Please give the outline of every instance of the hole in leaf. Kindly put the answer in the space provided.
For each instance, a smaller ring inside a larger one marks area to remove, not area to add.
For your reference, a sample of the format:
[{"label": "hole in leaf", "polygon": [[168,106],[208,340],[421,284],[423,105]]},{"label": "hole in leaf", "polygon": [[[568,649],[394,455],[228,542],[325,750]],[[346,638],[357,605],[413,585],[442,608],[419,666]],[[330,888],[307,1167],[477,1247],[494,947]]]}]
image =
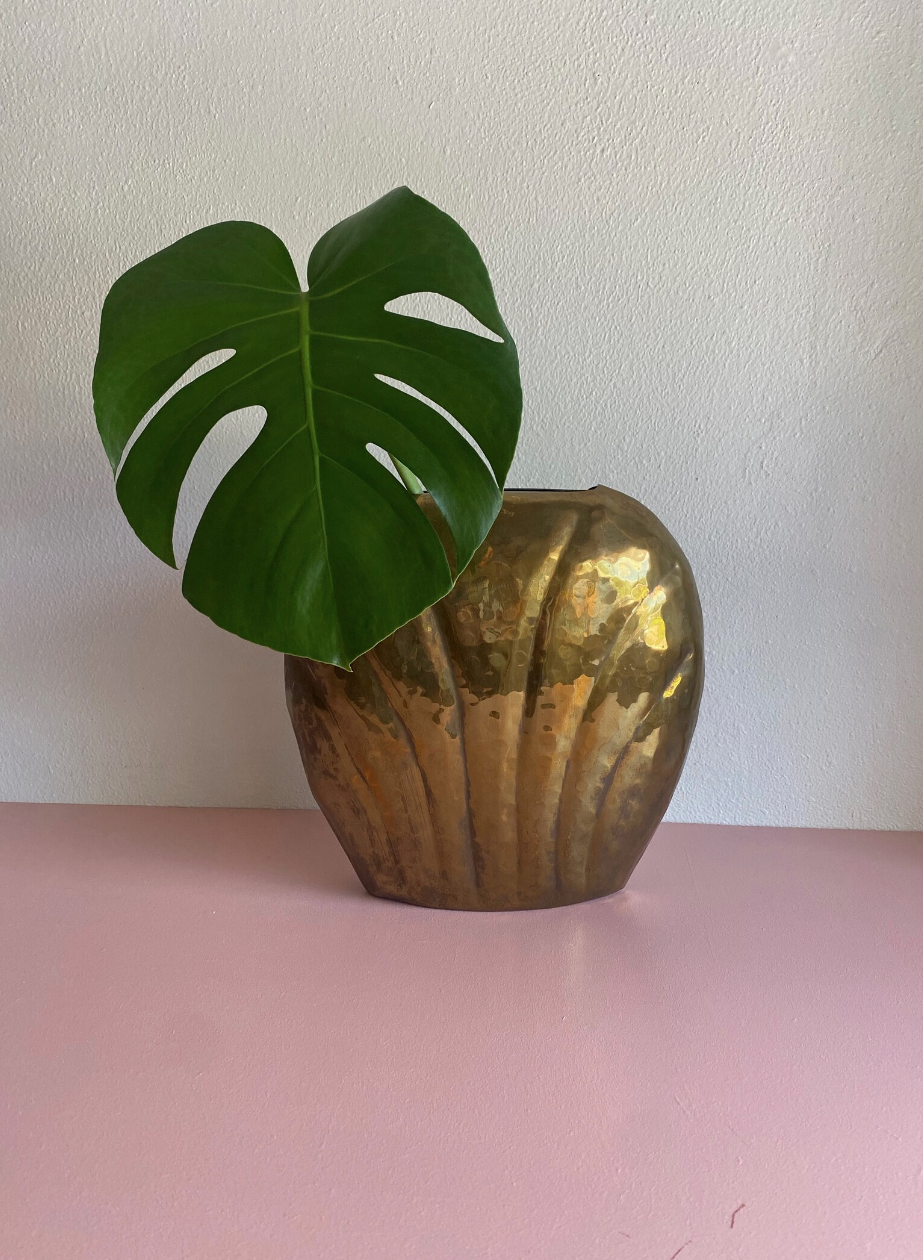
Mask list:
[{"label": "hole in leaf", "polygon": [[424,403],[449,422],[478,454],[492,476],[493,472],[483,451],[472,436],[456,419],[452,414],[428,397],[400,380],[376,373],[376,379],[406,393]]},{"label": "hole in leaf", "polygon": [[389,312],[425,320],[448,327],[464,330],[502,344],[503,339],[476,319],[463,305],[434,292],[417,292],[394,299],[386,304],[384,309]]},{"label": "hole in leaf", "polygon": [[372,443],[367,443],[366,448],[373,457],[399,480],[400,479],[391,457],[385,449]]},{"label": "hole in leaf", "polygon": [[129,452],[152,419],[169,399],[187,384],[235,356],[235,349],[224,349],[207,354],[195,362],[161,397],[157,402],[142,418],[125,447],[116,474],[120,473]]},{"label": "hole in leaf", "polygon": [[[373,443],[367,443],[366,448],[373,457],[389,471],[401,484],[407,486],[395,463],[394,459],[385,448],[380,447]],[[422,479],[414,472],[413,475],[422,483]]]},{"label": "hole in leaf", "polygon": [[[456,553],[455,542],[448,521],[435,501],[431,506],[430,511],[436,513],[436,519],[431,521],[435,528],[446,555],[453,577],[456,575]],[[374,457],[377,461],[387,468],[396,479],[407,488],[405,483],[396,468],[392,458],[386,450],[372,443],[367,443],[366,448]],[[417,478],[422,482],[422,478]]]},{"label": "hole in leaf", "polygon": [[180,492],[174,529],[174,547],[177,563],[180,568],[184,566],[195,530],[208,503],[224,476],[256,439],[266,419],[266,408],[255,406],[229,413],[212,428],[197,451],[189,467]]}]

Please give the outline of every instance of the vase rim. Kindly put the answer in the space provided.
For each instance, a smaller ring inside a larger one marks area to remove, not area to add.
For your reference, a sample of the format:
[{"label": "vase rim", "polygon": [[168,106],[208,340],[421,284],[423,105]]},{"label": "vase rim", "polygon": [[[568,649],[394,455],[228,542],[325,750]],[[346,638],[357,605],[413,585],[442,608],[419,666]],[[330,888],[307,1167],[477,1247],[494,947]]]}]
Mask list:
[{"label": "vase rim", "polygon": [[585,493],[589,491],[600,489],[609,489],[609,487],[603,486],[600,482],[595,485],[587,487],[524,487],[508,486],[504,487],[504,493],[559,493],[566,494]]}]

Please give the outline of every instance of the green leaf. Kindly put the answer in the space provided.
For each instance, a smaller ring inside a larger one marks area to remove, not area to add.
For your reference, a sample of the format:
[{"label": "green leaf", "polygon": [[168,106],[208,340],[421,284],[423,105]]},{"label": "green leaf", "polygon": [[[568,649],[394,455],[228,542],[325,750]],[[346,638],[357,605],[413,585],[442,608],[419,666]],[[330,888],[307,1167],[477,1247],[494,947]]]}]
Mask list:
[{"label": "green leaf", "polygon": [[[224,477],[202,515],[192,542],[183,580],[183,595],[217,624],[251,641],[343,667],[447,593],[454,581],[446,551],[412,494],[367,449],[379,446],[431,492],[452,536],[458,573],[465,567],[495,519],[518,435],[522,401],[516,349],[496,305],[486,268],[469,236],[446,213],[401,187],[325,233],[310,255],[306,293],[284,244],[267,228],[247,222],[221,223],[195,232],[132,268],[113,285],[104,304],[93,388],[97,425],[117,479],[118,500],[137,535],[157,556],[174,566],[173,533],[178,495],[193,458],[209,431],[229,412],[260,405],[267,417],[256,439]],[[385,310],[386,303],[415,292],[433,292],[460,304],[501,341]],[[142,419],[201,357],[227,349],[234,355],[183,386],[159,406],[119,464]],[[480,453],[436,408],[452,416],[484,453]],[[435,406],[379,378],[401,381]]]}]

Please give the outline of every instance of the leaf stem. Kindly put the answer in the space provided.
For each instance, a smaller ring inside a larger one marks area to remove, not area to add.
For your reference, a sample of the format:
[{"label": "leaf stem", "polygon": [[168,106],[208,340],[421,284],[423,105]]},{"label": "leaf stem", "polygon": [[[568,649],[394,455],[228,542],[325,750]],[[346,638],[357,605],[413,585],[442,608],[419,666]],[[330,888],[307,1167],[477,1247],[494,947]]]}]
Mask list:
[{"label": "leaf stem", "polygon": [[408,490],[415,497],[423,493],[425,488],[412,471],[403,464],[395,457],[395,456],[389,455],[401,479]]}]

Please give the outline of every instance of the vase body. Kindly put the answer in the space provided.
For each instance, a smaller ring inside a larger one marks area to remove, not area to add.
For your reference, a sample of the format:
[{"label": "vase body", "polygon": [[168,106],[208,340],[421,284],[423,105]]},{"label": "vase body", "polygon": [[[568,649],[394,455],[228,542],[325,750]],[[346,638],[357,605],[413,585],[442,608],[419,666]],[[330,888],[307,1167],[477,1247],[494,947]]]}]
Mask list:
[{"label": "vase body", "polygon": [[[563,906],[622,889],[665,811],[679,777],[695,724],[703,678],[701,611],[691,571],[676,542],[652,513],[627,496],[599,486],[589,491],[509,491],[489,536],[448,596],[353,663],[353,672],[299,658],[286,657],[286,686],[289,708],[310,787],[366,889],[374,895],[440,908],[498,910]],[[431,500],[422,504],[438,525]]]}]

